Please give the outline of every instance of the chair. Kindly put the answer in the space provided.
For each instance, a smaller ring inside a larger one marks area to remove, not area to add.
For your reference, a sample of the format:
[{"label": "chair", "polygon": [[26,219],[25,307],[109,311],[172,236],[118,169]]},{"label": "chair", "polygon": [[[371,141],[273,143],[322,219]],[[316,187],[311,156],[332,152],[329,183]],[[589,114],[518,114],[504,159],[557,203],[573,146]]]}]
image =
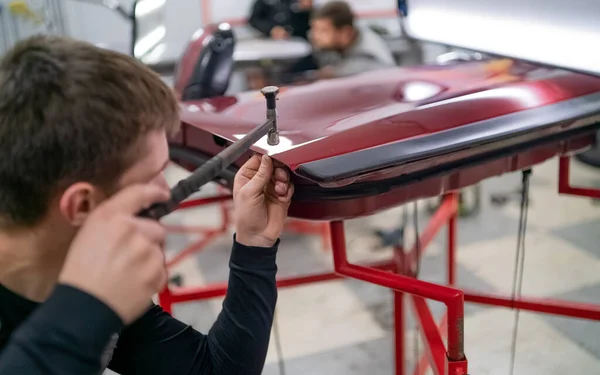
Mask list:
[{"label": "chair", "polygon": [[229,85],[234,65],[235,36],[229,25],[221,25],[204,39],[203,47],[197,59],[194,64],[190,77],[182,91],[182,101],[197,100],[220,96],[224,95]]}]

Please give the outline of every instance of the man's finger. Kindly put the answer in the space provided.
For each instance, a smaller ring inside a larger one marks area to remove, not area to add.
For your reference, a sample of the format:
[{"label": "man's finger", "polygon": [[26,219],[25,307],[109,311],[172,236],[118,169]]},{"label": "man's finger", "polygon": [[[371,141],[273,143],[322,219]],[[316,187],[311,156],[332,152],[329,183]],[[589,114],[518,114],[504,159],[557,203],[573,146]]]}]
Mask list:
[{"label": "man's finger", "polygon": [[104,207],[113,212],[120,212],[130,214],[135,214],[144,209],[149,207],[155,203],[167,201],[170,197],[170,191],[167,189],[154,184],[145,184],[143,185],[133,185],[123,189],[106,201]]},{"label": "man's finger", "polygon": [[261,160],[260,166],[257,171],[244,188],[248,190],[250,194],[258,194],[262,193],[264,189],[269,183],[273,174],[273,163],[270,157],[264,155]]},{"label": "man's finger", "polygon": [[253,155],[250,159],[245,162],[240,169],[239,168],[238,174],[247,178],[250,179],[255,175],[259,168],[261,163],[261,156],[259,155]]},{"label": "man's finger", "polygon": [[274,191],[277,195],[281,196],[285,196],[287,192],[288,188],[288,184],[280,181],[274,183]]},{"label": "man's finger", "polygon": [[276,168],[275,171],[274,175],[274,179],[275,181],[286,182],[289,180],[289,175],[284,168]]},{"label": "man's finger", "polygon": [[136,218],[135,223],[139,231],[152,242],[158,244],[163,244],[165,241],[167,233],[166,229],[158,222],[154,220],[150,219]]},{"label": "man's finger", "polygon": [[294,193],[294,190],[295,188],[293,184],[290,184],[288,187],[287,192],[286,194],[278,197],[278,199],[280,202],[288,204],[291,203],[292,197]]}]

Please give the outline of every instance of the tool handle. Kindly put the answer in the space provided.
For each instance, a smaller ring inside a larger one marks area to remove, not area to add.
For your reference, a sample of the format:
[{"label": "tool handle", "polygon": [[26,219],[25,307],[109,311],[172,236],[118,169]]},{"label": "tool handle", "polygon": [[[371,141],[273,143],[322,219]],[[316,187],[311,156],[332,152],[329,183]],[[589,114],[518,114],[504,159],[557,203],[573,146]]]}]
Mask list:
[{"label": "tool handle", "polygon": [[273,120],[268,120],[248,133],[242,138],[235,142],[195,170],[190,176],[180,181],[171,191],[171,197],[169,201],[157,203],[139,213],[138,216],[157,220],[172,212],[178,207],[180,203],[199,190],[204,185],[214,180],[227,168],[251,148],[251,146],[268,133],[273,123]]},{"label": "tool handle", "polygon": [[194,173],[187,178],[180,181],[171,190],[171,197],[169,201],[154,204],[147,209],[139,213],[137,216],[155,219],[157,220],[172,212],[178,207],[180,203],[199,190],[201,186],[215,179],[228,165],[223,168],[223,163],[221,158],[217,155],[209,160],[200,167],[194,171]]}]

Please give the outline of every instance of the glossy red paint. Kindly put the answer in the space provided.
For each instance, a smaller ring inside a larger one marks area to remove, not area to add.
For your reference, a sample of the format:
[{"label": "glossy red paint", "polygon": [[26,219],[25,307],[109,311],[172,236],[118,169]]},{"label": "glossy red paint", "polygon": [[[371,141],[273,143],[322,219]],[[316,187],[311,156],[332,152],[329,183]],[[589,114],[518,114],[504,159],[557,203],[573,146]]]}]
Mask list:
[{"label": "glossy red paint", "polygon": [[[347,78],[323,81],[301,86],[283,88],[278,101],[278,109],[281,144],[272,148],[261,141],[254,146],[254,151],[268,154],[294,171],[304,163],[418,137],[422,137],[475,122],[521,111],[540,107],[600,91],[600,79],[574,73],[505,60],[493,60],[481,62],[464,63],[453,66],[427,66],[411,68],[396,68],[363,74]],[[372,197],[347,200],[303,202],[291,205],[290,214],[295,217],[316,220],[339,220],[366,215],[415,199],[440,195],[442,193],[474,184],[486,178],[535,165],[555,156],[581,149],[595,142],[592,135],[561,141],[437,178],[419,182]],[[265,119],[264,98],[257,92],[247,92],[235,96],[183,103],[181,112],[183,131],[177,143],[213,155],[223,149],[225,142],[215,142],[215,137],[233,142]],[[388,169],[360,177],[364,180],[379,180],[408,172],[405,167]],[[295,175],[295,184],[313,184]],[[446,160],[438,158],[429,163],[439,163]]]}]

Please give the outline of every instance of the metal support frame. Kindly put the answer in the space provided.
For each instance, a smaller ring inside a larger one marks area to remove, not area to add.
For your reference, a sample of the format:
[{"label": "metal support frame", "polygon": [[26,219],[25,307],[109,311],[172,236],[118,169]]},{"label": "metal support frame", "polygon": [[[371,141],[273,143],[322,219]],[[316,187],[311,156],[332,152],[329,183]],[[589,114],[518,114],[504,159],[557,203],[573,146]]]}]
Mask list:
[{"label": "metal support frame", "polygon": [[[198,253],[220,236],[228,233],[231,221],[230,207],[229,203],[233,196],[222,188],[219,195],[183,201],[176,210],[191,209],[216,204],[220,205],[221,221],[217,227],[164,225],[168,232],[173,233],[199,234],[201,238],[180,251],[172,258],[167,260],[167,268],[172,268],[190,256]],[[203,288],[179,288],[172,290],[168,284],[159,296],[160,305],[171,314],[173,303],[197,300],[225,295],[226,284],[216,284]],[[325,223],[291,219],[286,223],[285,230],[289,232],[312,235],[318,235],[321,239],[321,246],[323,251],[329,250],[329,225]],[[281,287],[299,285],[312,282],[328,280],[332,278],[340,278],[332,273],[310,276],[305,280],[296,281],[292,280],[288,281],[284,280],[277,286]],[[377,263],[375,267],[383,267]],[[384,270],[390,268],[383,265]]]},{"label": "metal support frame", "polygon": [[181,251],[174,257],[167,261],[167,267],[170,268],[175,266],[188,257],[199,252],[211,243],[215,238],[228,232],[229,227],[230,217],[229,210],[225,202],[229,201],[233,198],[229,193],[215,196],[184,201],[179,206],[177,210],[194,208],[219,203],[222,218],[219,226],[215,228],[179,226],[167,225],[165,226],[168,232],[173,233],[190,233],[199,234],[203,237],[201,239],[192,243],[187,247]]},{"label": "metal support frame", "polygon": [[570,156],[564,156],[559,158],[559,193],[561,194],[578,196],[592,198],[596,199],[600,199],[600,189],[579,187],[575,187],[571,186],[570,181]]},{"label": "metal support frame", "polygon": [[[391,289],[394,297],[395,375],[405,375],[405,315],[404,298],[408,299],[423,339],[425,349],[413,371],[413,375],[422,375],[431,367],[435,375],[467,375],[468,364],[464,351],[464,302],[468,302],[582,319],[600,321],[600,304],[589,304],[550,299],[520,298],[460,290],[454,287],[456,280],[456,253],[458,200],[455,192],[445,196],[441,204],[418,239],[419,243],[407,252],[400,247],[395,249],[393,258],[385,262],[369,265],[358,265],[349,262],[347,256],[344,223],[339,221],[329,223],[335,272],[283,279],[276,281],[279,288],[295,286],[343,278],[353,278]],[[447,287],[416,279],[414,275],[415,266],[431,241],[443,226],[447,226]],[[160,305],[171,314],[174,303],[205,300],[226,295],[226,283],[199,288],[189,288],[165,289],[159,296]],[[560,158],[559,193],[589,197],[600,198],[600,190],[571,187],[569,183],[569,157]],[[439,323],[435,321],[426,301],[428,299],[446,304],[447,311]]]}]

